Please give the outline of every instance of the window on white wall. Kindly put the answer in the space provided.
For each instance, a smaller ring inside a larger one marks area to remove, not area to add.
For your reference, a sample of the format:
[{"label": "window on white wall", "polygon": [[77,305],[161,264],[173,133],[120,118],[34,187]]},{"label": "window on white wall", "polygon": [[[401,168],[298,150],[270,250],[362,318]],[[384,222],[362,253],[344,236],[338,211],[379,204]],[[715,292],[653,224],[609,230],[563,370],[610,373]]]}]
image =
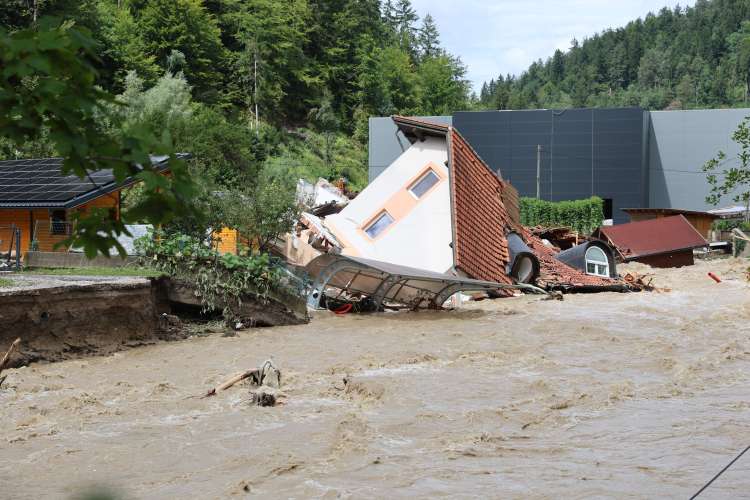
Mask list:
[{"label": "window on white wall", "polygon": [[592,246],[587,249],[585,254],[586,264],[586,270],[587,274],[604,277],[609,277],[609,262],[603,250],[595,246]]},{"label": "window on white wall", "polygon": [[372,238],[376,238],[379,234],[394,222],[393,217],[386,211],[384,211],[365,228],[365,232]]},{"label": "window on white wall", "polygon": [[439,178],[434,171],[430,169],[418,180],[415,182],[409,190],[416,198],[420,198],[436,184],[439,182]]}]

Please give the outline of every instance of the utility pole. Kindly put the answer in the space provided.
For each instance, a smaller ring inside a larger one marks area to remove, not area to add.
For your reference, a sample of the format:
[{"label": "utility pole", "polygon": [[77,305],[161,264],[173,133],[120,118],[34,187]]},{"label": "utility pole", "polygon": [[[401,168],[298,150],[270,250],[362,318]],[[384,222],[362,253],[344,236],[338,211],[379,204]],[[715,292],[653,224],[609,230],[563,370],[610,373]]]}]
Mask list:
[{"label": "utility pole", "polygon": [[257,56],[257,41],[254,54],[254,94],[255,116],[256,122],[255,126],[256,130],[256,136],[258,133],[259,126],[258,95],[258,91],[257,68],[258,63]]},{"label": "utility pole", "polygon": [[540,200],[540,180],[541,164],[541,160],[542,146],[537,144],[537,159],[536,182],[536,198]]}]

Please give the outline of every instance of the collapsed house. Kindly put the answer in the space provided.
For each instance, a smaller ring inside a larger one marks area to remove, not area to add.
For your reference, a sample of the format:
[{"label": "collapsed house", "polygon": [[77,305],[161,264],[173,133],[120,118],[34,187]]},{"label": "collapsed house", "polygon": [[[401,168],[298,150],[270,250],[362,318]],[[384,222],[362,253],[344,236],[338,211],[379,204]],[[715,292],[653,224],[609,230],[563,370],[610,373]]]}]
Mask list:
[{"label": "collapsed house", "polygon": [[694,264],[694,249],[710,246],[707,241],[683,215],[674,216],[664,217],[599,228],[593,235],[607,242],[616,249],[619,259],[624,262],[634,261],[661,268],[686,266]]},{"label": "collapsed house", "polygon": [[331,253],[364,262],[379,262],[442,275],[445,280],[475,280],[474,286],[487,291],[487,283],[494,283],[499,295],[511,295],[510,288],[539,287],[568,291],[592,291],[624,289],[623,282],[617,278],[614,256],[605,243],[589,244],[577,250],[581,256],[564,261],[558,258],[560,249],[547,244],[520,224],[518,193],[512,185],[490,169],[454,127],[394,115],[393,120],[410,142],[410,146],[372,183],[338,212],[319,217],[312,213],[303,214],[298,228],[288,239],[290,261],[298,265],[309,265],[327,276],[311,258]]}]

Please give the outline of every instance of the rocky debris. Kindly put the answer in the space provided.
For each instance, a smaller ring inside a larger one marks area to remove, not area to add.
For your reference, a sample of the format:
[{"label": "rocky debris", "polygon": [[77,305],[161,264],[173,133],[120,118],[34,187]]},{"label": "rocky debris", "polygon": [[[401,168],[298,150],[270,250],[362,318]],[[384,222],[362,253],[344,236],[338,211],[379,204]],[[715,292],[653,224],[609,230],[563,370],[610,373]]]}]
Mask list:
[{"label": "rocky debris", "polygon": [[250,404],[263,407],[269,407],[276,406],[280,401],[281,395],[274,389],[266,387],[262,387],[258,389],[250,391],[251,399],[250,397]]}]

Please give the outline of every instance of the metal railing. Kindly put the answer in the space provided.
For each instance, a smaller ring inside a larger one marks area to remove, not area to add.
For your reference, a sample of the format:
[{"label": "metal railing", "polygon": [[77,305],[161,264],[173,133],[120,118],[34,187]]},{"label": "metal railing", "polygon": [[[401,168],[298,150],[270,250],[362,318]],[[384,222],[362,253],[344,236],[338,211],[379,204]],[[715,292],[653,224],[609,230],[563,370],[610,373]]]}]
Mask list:
[{"label": "metal railing", "polygon": [[65,246],[61,244],[72,234],[74,226],[72,222],[52,220],[36,220],[34,226],[32,237],[32,250],[49,252],[56,251],[70,251],[70,246]]},{"label": "metal railing", "polygon": [[0,269],[19,269],[21,265],[21,229],[14,224],[9,225],[0,225]]}]

